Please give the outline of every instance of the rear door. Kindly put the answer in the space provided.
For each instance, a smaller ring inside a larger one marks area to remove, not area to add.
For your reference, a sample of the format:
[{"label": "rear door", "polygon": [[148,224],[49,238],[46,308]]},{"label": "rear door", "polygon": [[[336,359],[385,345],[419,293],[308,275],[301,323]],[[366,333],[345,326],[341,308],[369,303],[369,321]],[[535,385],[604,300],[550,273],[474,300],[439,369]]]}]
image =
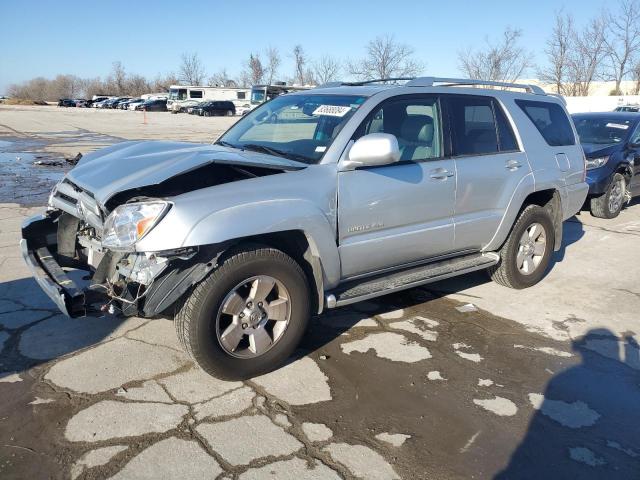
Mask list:
[{"label": "rear door", "polygon": [[453,250],[453,210],[455,199],[455,165],[453,160],[445,157],[441,111],[438,97],[431,95],[407,95],[386,100],[373,110],[354,135],[354,140],[371,133],[388,133],[396,136],[401,152],[400,161],[391,165],[363,168],[340,172],[338,179],[338,233],[343,279],[422,261],[445,254]]},{"label": "rear door", "polygon": [[[636,195],[640,194],[640,147],[635,147],[630,150],[629,155],[633,161],[633,176],[630,183],[630,187],[633,191],[632,194]],[[631,144],[640,145],[640,122],[635,126],[635,131],[631,134],[629,142]]]},{"label": "rear door", "polygon": [[531,170],[526,155],[521,149],[516,139],[510,122],[503,108],[496,99],[488,96],[451,95],[446,97],[449,124],[452,142],[452,154],[455,159],[457,175],[457,188],[454,217],[455,231],[455,249],[460,250],[480,250],[492,239],[505,213],[514,192],[524,177],[530,174]]}]

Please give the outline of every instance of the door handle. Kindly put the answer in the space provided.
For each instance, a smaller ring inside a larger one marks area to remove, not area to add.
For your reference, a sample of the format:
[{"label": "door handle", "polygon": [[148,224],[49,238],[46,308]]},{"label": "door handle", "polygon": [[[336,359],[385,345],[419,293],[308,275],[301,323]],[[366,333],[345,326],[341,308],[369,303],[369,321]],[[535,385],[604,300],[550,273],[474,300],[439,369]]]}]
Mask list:
[{"label": "door handle", "polygon": [[430,175],[431,179],[441,180],[445,180],[450,177],[454,176],[454,173],[442,168],[440,168],[432,171]]},{"label": "door handle", "polygon": [[522,164],[518,161],[514,160],[510,160],[506,162],[505,167],[506,168],[509,170],[514,171],[522,167]]}]

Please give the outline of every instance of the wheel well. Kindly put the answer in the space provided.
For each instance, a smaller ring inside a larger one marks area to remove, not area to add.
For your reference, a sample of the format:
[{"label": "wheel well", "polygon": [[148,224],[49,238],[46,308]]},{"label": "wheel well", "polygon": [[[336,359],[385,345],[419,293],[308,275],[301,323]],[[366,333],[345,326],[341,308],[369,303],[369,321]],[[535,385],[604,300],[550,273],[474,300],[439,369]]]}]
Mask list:
[{"label": "wheel well", "polygon": [[522,205],[521,211],[529,205],[537,205],[548,210],[552,216],[555,229],[555,244],[554,248],[557,252],[560,249],[562,241],[563,229],[562,206],[560,194],[556,189],[547,189],[531,193],[527,196]]},{"label": "wheel well", "polygon": [[629,165],[627,164],[619,164],[616,170],[616,173],[620,173],[624,176],[627,183],[627,186],[633,175],[632,171]]},{"label": "wheel well", "polygon": [[319,258],[312,254],[311,247],[307,238],[304,232],[299,230],[289,230],[280,232],[270,233],[240,238],[233,242],[233,246],[249,243],[259,243],[280,250],[288,255],[296,261],[301,267],[307,277],[310,287],[311,294],[312,310],[320,313],[323,307],[323,276],[321,264]]}]

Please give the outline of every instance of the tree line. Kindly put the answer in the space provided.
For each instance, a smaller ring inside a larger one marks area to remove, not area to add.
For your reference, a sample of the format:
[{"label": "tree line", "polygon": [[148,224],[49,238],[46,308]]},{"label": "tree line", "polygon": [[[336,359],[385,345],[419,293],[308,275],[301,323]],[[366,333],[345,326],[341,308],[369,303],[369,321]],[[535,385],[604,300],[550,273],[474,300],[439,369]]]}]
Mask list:
[{"label": "tree line", "polygon": [[[615,86],[610,94],[640,94],[640,0],[619,0],[615,11],[602,10],[583,26],[578,26],[571,14],[561,10],[556,12],[552,30],[547,39],[544,50],[545,64],[540,67],[535,66],[533,53],[521,45],[522,30],[507,27],[499,38],[485,38],[481,45],[458,51],[458,66],[464,77],[513,83],[527,75],[536,75],[542,82],[552,85],[555,92],[569,96],[587,95],[593,82],[600,80],[613,81]],[[138,96],[145,93],[166,91],[171,84],[247,87],[252,85],[280,81],[302,85],[319,85],[337,80],[343,76],[359,80],[415,76],[424,73],[426,66],[415,58],[415,48],[397,41],[393,35],[383,35],[370,40],[365,46],[364,56],[356,59],[342,59],[326,54],[314,59],[298,44],[284,54],[292,59],[293,71],[282,72],[283,53],[277,48],[271,46],[260,52],[252,52],[243,63],[239,75],[230,75],[225,67],[208,76],[204,64],[197,53],[183,53],[177,72],[157,76],[153,79],[127,72],[121,62],[114,62],[107,78],[82,79],[72,75],[58,75],[55,79],[36,78],[9,88],[8,94],[13,97],[37,100],[54,100],[60,98],[90,97],[95,94],[104,94]],[[623,80],[634,80],[634,86],[631,92],[622,92],[621,85]]]}]

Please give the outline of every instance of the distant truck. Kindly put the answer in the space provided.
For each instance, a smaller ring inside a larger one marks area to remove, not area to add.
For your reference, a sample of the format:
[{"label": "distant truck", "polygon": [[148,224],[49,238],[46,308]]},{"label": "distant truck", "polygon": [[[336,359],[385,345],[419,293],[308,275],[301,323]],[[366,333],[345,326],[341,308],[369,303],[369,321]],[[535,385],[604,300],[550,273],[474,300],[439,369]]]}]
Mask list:
[{"label": "distant truck", "polygon": [[232,101],[235,105],[239,107],[249,103],[249,96],[252,89],[246,88],[206,86],[189,86],[171,85],[168,96],[167,109],[173,113],[185,112],[188,107],[192,107],[204,101]]}]

